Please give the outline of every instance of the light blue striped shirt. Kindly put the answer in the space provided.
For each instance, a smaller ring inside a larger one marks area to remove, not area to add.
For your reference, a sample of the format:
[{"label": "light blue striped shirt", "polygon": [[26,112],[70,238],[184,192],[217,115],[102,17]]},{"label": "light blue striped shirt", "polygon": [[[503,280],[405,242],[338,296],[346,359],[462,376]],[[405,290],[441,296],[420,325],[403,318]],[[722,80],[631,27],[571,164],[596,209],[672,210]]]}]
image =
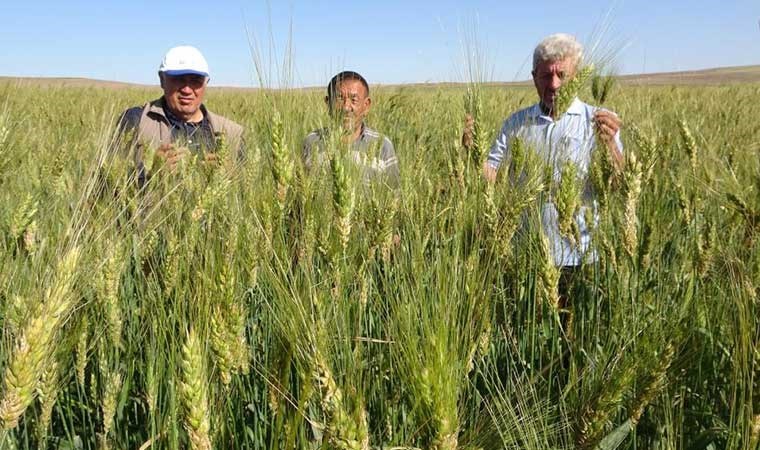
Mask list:
[{"label": "light blue striped shirt", "polygon": [[[559,233],[557,209],[551,199],[541,205],[541,221],[549,241],[556,266],[577,266],[581,264],[590,244],[590,230],[585,221],[585,212],[588,207],[593,208],[593,218],[598,221],[593,191],[587,175],[595,142],[594,114],[599,108],[587,104],[576,98],[571,104],[567,112],[556,120],[542,113],[539,103],[512,114],[504,123],[488,155],[487,163],[496,170],[505,161],[509,161],[509,145],[514,137],[519,137],[529,150],[535,151],[548,164],[552,166],[555,180],[559,180],[562,167],[565,161],[570,160],[577,166],[579,178],[584,181],[582,205],[575,218],[580,231],[580,241],[576,247]],[[614,136],[619,149],[623,149],[619,132]]]}]

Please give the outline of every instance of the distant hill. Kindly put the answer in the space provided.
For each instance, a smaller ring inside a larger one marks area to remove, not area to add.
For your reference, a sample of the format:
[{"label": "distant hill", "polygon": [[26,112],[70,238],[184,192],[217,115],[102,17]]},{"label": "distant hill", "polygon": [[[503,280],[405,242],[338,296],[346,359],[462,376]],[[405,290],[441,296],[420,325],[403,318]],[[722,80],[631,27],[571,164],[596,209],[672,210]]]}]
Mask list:
[{"label": "distant hill", "polygon": [[[751,66],[746,66],[715,68],[689,71],[654,73],[644,74],[629,74],[618,76],[618,80],[623,84],[632,85],[716,85],[750,83],[760,83],[760,64]],[[532,86],[531,80],[508,82],[487,82],[488,86]],[[427,86],[431,87],[442,86],[457,87],[465,83],[415,83],[407,86]]]},{"label": "distant hill", "polygon": [[123,82],[71,77],[14,77],[0,76],[0,83],[7,82],[18,83],[22,85],[48,87],[90,87],[115,89],[132,88],[149,88],[154,86],[143,85]]},{"label": "distant hill", "polygon": [[[618,78],[622,83],[632,85],[713,85],[751,83],[760,83],[760,64],[751,66],[727,67],[688,71],[623,75]],[[50,87],[87,87],[111,89],[139,88],[144,89],[157,88],[157,85],[145,85],[122,82],[81,78],[14,77],[8,77],[0,76],[0,83],[6,82],[17,83],[22,85]],[[491,82],[486,84],[497,86],[531,86],[531,80],[512,82]],[[403,86],[433,87],[448,86],[457,86],[463,83],[414,83]],[[256,88],[213,86],[212,89],[231,90],[250,90]],[[398,87],[401,85],[392,85]]]},{"label": "distant hill", "polygon": [[744,66],[706,69],[702,70],[647,74],[631,75],[625,75],[620,77],[621,81],[633,84],[658,85],[686,85],[696,84],[709,85],[720,84],[751,83],[760,82],[760,65]]}]

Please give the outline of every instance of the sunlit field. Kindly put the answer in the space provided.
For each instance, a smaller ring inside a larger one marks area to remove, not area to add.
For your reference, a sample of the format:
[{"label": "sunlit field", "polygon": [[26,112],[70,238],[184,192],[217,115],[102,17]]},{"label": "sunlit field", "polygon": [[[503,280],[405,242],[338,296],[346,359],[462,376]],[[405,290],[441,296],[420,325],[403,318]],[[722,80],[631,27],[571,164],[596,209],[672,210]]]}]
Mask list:
[{"label": "sunlit field", "polygon": [[[401,187],[397,191],[362,181],[337,140],[328,146],[329,163],[307,174],[301,160],[301,141],[306,134],[329,123],[322,90],[209,90],[206,106],[246,127],[246,154],[242,160],[222,141],[218,168],[190,160],[172,174],[158,171],[142,192],[137,189],[125,142],[114,142],[113,133],[120,111],[158,97],[160,90],[41,87],[6,82],[0,90],[0,449],[469,449],[758,449],[760,430],[760,85],[647,87],[618,84],[606,91],[585,86],[579,95],[585,101],[612,109],[623,118],[624,172],[617,176],[599,151],[589,174],[598,201],[599,221],[592,233],[594,253],[567,286],[561,286],[537,217],[543,201],[559,201],[568,224],[580,209],[580,179],[553,177],[527,147],[508,162],[516,177],[502,176],[492,185],[481,177],[482,161],[503,120],[513,111],[537,102],[530,87],[389,87],[374,89],[368,124],[393,140],[400,161]],[[476,148],[461,147],[464,115],[476,115]],[[567,303],[559,301],[559,289],[570,293]]]}]

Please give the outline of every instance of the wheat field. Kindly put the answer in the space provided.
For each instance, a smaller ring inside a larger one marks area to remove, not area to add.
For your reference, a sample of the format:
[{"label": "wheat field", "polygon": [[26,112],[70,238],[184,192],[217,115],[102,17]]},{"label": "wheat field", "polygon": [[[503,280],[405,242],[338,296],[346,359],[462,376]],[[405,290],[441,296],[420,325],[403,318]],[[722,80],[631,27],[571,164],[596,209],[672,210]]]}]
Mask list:
[{"label": "wheat field", "polygon": [[[374,89],[369,124],[393,140],[400,160],[401,186],[398,192],[362,182],[336,143],[325,168],[306,174],[300,157],[303,136],[328,122],[321,90],[209,91],[207,106],[245,126],[247,151],[242,162],[221,144],[221,165],[215,169],[192,162],[138,190],[112,133],[120,111],[159,96],[158,90],[38,87],[4,81],[0,93],[0,449],[529,449],[757,449],[760,441],[760,139],[760,85],[639,87],[615,84],[610,92],[583,86],[580,98],[615,110],[622,118],[626,165],[620,177],[611,173],[603,158],[596,158],[590,175],[597,192],[600,219],[591,236],[596,257],[562,287],[536,218],[542,199],[557,198],[571,214],[577,212],[579,188],[569,178],[558,186],[529,148],[512,158],[512,167],[525,175],[521,184],[502,176],[494,185],[484,182],[480,169],[484,154],[507,114],[536,102],[533,89],[514,87],[390,87]],[[476,147],[468,152],[459,143],[466,112],[476,117]],[[570,293],[568,303],[558,301],[559,288]]]}]

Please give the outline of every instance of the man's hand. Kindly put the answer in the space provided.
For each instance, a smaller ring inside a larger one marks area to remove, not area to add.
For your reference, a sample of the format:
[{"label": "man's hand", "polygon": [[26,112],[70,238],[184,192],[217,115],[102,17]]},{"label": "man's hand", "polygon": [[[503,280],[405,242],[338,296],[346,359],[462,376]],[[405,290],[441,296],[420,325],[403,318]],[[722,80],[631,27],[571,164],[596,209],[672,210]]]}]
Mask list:
[{"label": "man's hand", "polygon": [[473,138],[475,121],[472,115],[467,114],[465,118],[465,124],[462,136],[462,146],[467,150],[471,150],[474,146],[474,140]]},{"label": "man's hand", "polygon": [[489,162],[485,161],[483,165],[483,176],[486,181],[492,183],[496,182],[497,176],[498,174],[498,170],[491,166]]},{"label": "man's hand", "polygon": [[624,158],[616,142],[615,137],[621,127],[622,123],[621,119],[614,112],[603,110],[597,110],[594,115],[595,128],[598,136],[605,145],[607,149],[611,160],[616,170],[622,170],[624,163]]},{"label": "man's hand", "polygon": [[163,144],[156,150],[153,165],[153,170],[162,169],[172,173],[176,170],[176,167],[191,153],[188,149],[183,147],[177,148],[172,144]]}]

